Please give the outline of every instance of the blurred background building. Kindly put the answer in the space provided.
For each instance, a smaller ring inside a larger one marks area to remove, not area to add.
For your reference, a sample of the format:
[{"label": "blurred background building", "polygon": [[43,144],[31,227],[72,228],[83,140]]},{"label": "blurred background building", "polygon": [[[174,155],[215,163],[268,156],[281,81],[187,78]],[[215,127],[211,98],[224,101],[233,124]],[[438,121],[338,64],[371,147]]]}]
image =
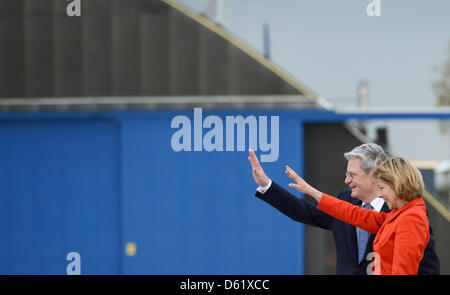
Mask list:
[{"label": "blurred background building", "polygon": [[[66,9],[69,2],[57,0],[0,0],[0,201],[0,232],[4,241],[0,246],[0,274],[65,274],[67,253],[74,251],[81,254],[81,274],[335,274],[334,240],[329,232],[295,223],[253,197],[256,189],[245,152],[174,152],[170,146],[172,118],[181,114],[191,118],[193,107],[202,107],[205,115],[251,115],[280,116],[280,156],[277,162],[263,164],[267,172],[285,186],[289,181],[283,172],[288,163],[302,172],[311,184],[334,195],[343,189],[346,164],[343,153],[364,142],[375,141],[388,148],[387,130],[381,126],[376,136],[368,137],[364,123],[308,120],[311,112],[329,112],[332,105],[271,61],[269,27],[264,29],[266,43],[264,53],[259,53],[224,29],[224,19],[218,11],[222,1],[211,1],[203,16],[172,0],[97,0],[81,1],[81,16],[68,17]],[[436,164],[417,163],[424,173],[430,193],[426,199],[443,273],[450,274],[449,228],[448,205],[436,197],[434,179],[449,172],[441,165],[438,176],[434,174]],[[370,96],[368,81],[362,81],[358,90],[361,105],[364,109]]]}]

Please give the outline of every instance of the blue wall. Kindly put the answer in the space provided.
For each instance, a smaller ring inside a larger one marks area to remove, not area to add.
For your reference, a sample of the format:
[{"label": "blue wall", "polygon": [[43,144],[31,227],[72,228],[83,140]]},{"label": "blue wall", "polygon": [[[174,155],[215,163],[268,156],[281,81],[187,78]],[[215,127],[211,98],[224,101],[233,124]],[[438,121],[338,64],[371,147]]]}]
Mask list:
[{"label": "blue wall", "polygon": [[[0,117],[0,203],[0,274],[66,274],[66,255],[73,250],[81,254],[81,274],[302,274],[304,270],[304,227],[294,222],[254,196],[256,186],[253,180],[247,152],[174,152],[171,147],[171,137],[176,130],[170,127],[172,118],[180,114],[193,118],[193,110],[181,112],[53,113],[5,114]],[[211,114],[217,115],[225,121],[225,115],[251,115],[280,115],[279,160],[262,164],[269,176],[284,186],[291,181],[284,173],[286,163],[301,173],[303,165],[302,125],[297,116],[283,116],[276,112],[203,111],[204,117]],[[130,241],[137,245],[136,255],[127,257],[124,246]]]},{"label": "blue wall", "polygon": [[119,162],[119,128],[110,122],[92,120],[74,121],[69,120],[47,121],[4,121],[0,122],[0,234],[0,274],[65,274],[67,252],[78,251],[82,258],[82,269],[87,273],[103,273],[107,274],[119,272],[120,229],[120,191]]}]

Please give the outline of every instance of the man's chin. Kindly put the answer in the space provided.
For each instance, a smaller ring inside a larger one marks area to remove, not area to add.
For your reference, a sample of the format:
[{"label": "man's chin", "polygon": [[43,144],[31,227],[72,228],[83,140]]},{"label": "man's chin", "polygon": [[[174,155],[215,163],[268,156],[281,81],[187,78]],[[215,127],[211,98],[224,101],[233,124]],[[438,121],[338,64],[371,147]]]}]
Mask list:
[{"label": "man's chin", "polygon": [[351,197],[354,198],[358,198],[357,195],[357,191],[355,189],[351,189]]}]

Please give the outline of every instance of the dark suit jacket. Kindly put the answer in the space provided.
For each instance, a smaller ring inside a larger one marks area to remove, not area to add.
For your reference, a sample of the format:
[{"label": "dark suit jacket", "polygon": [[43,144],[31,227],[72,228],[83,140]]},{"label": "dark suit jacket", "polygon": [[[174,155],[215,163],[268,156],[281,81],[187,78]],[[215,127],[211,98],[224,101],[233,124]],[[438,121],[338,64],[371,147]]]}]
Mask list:
[{"label": "dark suit jacket", "polygon": [[[367,267],[370,262],[366,260],[366,255],[372,251],[372,246],[375,235],[371,234],[368,241],[364,257],[361,263],[358,263],[358,257],[356,227],[345,223],[317,209],[315,204],[309,202],[302,198],[298,198],[291,194],[273,181],[271,186],[264,195],[258,192],[254,195],[265,201],[293,220],[332,231],[335,242],[337,260],[336,267],[336,274],[341,275],[366,274]],[[419,266],[419,270],[418,274],[440,274],[440,266],[439,259],[435,251],[433,233],[430,225],[430,235],[429,242],[424,252],[424,256]],[[351,197],[351,189],[344,189],[338,196],[339,199],[349,202],[355,205],[361,205],[361,201]],[[390,211],[385,202],[381,211],[386,212]]]}]

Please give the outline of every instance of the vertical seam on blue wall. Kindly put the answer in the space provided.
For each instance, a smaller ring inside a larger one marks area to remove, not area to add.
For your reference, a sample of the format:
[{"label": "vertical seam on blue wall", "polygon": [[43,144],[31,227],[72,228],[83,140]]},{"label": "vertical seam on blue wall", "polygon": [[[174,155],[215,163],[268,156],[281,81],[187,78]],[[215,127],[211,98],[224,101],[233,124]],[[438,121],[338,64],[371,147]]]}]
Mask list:
[{"label": "vertical seam on blue wall", "polygon": [[124,256],[124,241],[125,243],[124,236],[124,221],[125,223],[124,216],[124,184],[123,186],[124,178],[124,157],[123,150],[124,150],[123,146],[124,142],[123,137],[124,130],[122,121],[116,119],[115,122],[119,130],[118,135],[118,152],[119,178],[118,182],[119,190],[119,209],[118,207],[119,222],[119,274],[122,275],[124,274],[125,257]]},{"label": "vertical seam on blue wall", "polygon": [[[300,156],[300,175],[303,179],[305,176],[305,135],[304,131],[305,121],[300,119],[299,124],[299,141],[300,152],[299,150]],[[300,274],[303,275],[305,274],[306,257],[305,256],[306,242],[305,225],[301,223],[301,230],[302,240],[300,252],[301,261],[300,270]],[[304,194],[302,194],[303,199],[304,198]]]}]

